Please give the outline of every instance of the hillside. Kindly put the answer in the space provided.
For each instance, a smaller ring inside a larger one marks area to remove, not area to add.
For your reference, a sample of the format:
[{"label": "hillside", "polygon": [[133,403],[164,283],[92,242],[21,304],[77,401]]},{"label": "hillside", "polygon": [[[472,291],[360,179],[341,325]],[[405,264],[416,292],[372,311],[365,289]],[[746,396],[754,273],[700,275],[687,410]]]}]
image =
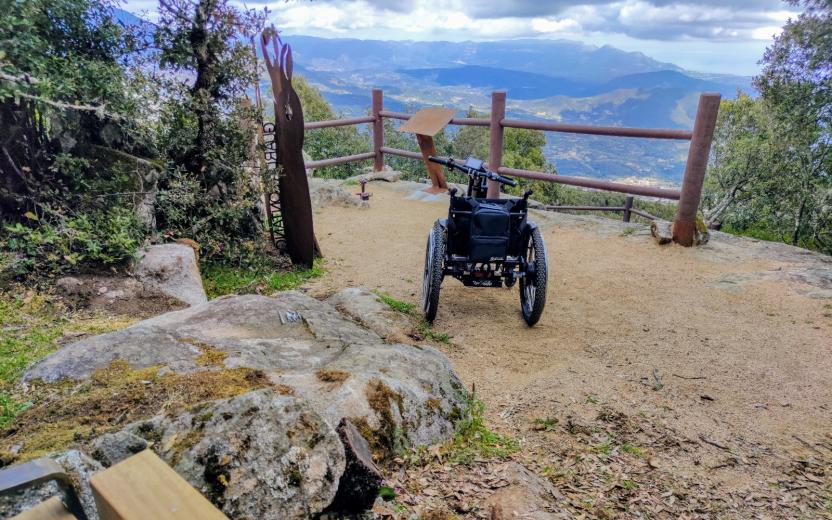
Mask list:
[{"label": "hillside", "polygon": [[[751,79],[747,77],[688,72],[672,64],[659,62],[639,53],[626,52],[607,46],[598,48],[567,41],[530,40],[487,42],[416,42],[327,39],[299,35],[287,37],[296,51],[298,71],[320,90],[337,111],[350,115],[364,114],[369,106],[369,92],[372,87],[384,88],[386,107],[391,110],[415,109],[428,105],[450,106],[463,111],[472,106],[483,112],[490,110],[490,92],[499,89],[507,90],[509,116],[528,119],[551,119],[569,123],[646,127],[688,128],[692,125],[699,94],[705,91],[716,91],[731,99],[739,89],[751,91]],[[546,156],[565,173],[605,178],[651,178],[659,182],[678,183],[681,179],[686,151],[686,144],[632,140],[622,142],[608,139],[547,134]]]}]

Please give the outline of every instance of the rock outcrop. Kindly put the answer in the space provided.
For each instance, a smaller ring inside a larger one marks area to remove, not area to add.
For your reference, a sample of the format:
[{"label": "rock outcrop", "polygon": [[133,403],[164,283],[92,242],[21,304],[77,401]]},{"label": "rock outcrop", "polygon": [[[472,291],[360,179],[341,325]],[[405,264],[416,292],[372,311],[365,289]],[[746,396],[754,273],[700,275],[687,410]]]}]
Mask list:
[{"label": "rock outcrop", "polygon": [[[180,373],[221,370],[242,367],[261,370],[271,382],[272,388],[250,392],[230,399],[205,403],[175,418],[160,416],[93,442],[95,456],[106,465],[112,464],[144,445],[136,437],[142,437],[181,474],[233,517],[300,518],[323,511],[334,499],[339,481],[348,486],[359,482],[361,503],[371,502],[374,485],[373,460],[384,460],[404,446],[431,444],[449,439],[464,404],[464,391],[447,358],[434,348],[386,342],[374,331],[346,317],[334,306],[293,290],[270,297],[254,295],[225,297],[145,320],[123,330],[77,341],[48,356],[24,376],[25,381],[83,380],[117,360],[126,360],[134,369],[159,366]],[[337,297],[349,315],[375,316],[369,323],[381,332],[395,329],[395,317],[365,289]],[[344,477],[345,449],[334,429],[346,419],[352,430],[339,432],[350,439],[346,451],[353,471]],[[357,303],[349,301],[348,294],[354,294]]]},{"label": "rock outcrop", "polygon": [[412,327],[408,318],[400,313],[394,311],[385,304],[379,296],[364,288],[346,288],[336,293],[326,300],[340,311],[359,323],[373,331],[389,342],[398,341],[406,341],[405,335],[409,332]]},{"label": "rock outcrop", "polygon": [[309,179],[310,196],[313,209],[318,210],[325,207],[334,206],[364,208],[368,207],[368,202],[360,199],[356,194],[361,188],[357,185],[345,185],[343,181],[317,178]]},{"label": "rock outcrop", "polygon": [[146,287],[160,292],[190,305],[198,305],[207,301],[194,250],[188,245],[176,243],[149,246],[139,252],[139,259],[134,266],[133,271],[136,279]]},{"label": "rock outcrop", "polygon": [[305,518],[311,513],[320,512],[333,501],[345,465],[344,448],[334,430],[301,399],[277,393],[270,388],[247,393],[230,399],[208,402],[174,418],[160,417],[128,427],[130,434],[159,440],[155,451],[184,478],[207,497],[230,518]]}]

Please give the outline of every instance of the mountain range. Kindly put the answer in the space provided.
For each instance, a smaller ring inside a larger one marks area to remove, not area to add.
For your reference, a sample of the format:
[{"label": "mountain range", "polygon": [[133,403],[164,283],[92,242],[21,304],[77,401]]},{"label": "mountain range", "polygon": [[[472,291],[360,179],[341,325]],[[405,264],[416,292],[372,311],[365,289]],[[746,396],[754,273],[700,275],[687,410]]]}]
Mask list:
[{"label": "mountain range", "polygon": [[[506,89],[508,117],[537,120],[546,119],[568,123],[665,128],[692,128],[699,95],[707,91],[720,92],[724,98],[735,98],[738,89],[754,93],[750,77],[689,72],[673,64],[660,62],[638,52],[628,52],[608,46],[596,47],[566,40],[520,40],[481,42],[427,42],[330,39],[291,34],[283,38],[292,44],[298,73],[303,74],[337,110],[345,115],[366,114],[370,104],[370,90],[378,86],[384,90],[386,110],[415,110],[423,106],[443,105],[465,112],[470,106],[483,113],[489,113],[491,91]],[[671,185],[681,182],[688,143],[548,133],[545,154],[561,173]]]},{"label": "mountain range", "polygon": [[[491,91],[507,90],[507,117],[596,125],[691,129],[700,92],[718,91],[726,98],[735,98],[738,89],[754,94],[750,77],[688,71],[671,63],[657,61],[642,53],[624,51],[611,46],[594,46],[567,40],[524,39],[500,41],[432,42],[363,40],[346,38],[324,38],[302,35],[283,35],[284,41],[292,44],[296,74],[302,74],[344,116],[364,115],[370,108],[371,88],[383,88],[385,110],[414,111],[423,106],[445,106],[458,109],[460,115],[470,107],[484,114],[489,112]],[[628,179],[667,185],[680,183],[688,143],[549,133],[545,153],[561,173],[612,179]],[[138,18],[127,13],[121,18],[126,23],[137,23]]]}]

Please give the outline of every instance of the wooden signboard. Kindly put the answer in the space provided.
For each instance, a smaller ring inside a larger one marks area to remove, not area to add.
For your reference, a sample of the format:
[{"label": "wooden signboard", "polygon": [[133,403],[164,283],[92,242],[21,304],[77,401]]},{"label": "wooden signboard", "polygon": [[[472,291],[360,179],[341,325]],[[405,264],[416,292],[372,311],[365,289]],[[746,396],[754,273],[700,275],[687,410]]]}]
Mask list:
[{"label": "wooden signboard", "polygon": [[419,110],[410,119],[400,126],[399,131],[404,132],[411,132],[416,134],[418,144],[432,185],[423,191],[434,193],[447,191],[448,187],[441,164],[429,162],[428,157],[437,154],[433,137],[449,123],[455,114],[455,110],[443,108],[430,107]]}]

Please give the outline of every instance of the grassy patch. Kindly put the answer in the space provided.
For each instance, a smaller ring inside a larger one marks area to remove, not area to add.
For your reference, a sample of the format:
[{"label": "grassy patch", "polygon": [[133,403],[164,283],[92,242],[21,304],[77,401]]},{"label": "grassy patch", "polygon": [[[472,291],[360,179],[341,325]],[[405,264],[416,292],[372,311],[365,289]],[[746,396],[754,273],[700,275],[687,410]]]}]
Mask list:
[{"label": "grassy patch", "polygon": [[293,289],[310,279],[322,276],[325,271],[323,267],[323,260],[316,260],[312,268],[308,269],[279,270],[273,266],[266,265],[255,268],[243,268],[221,264],[209,264],[201,267],[204,288],[210,299],[227,294],[249,294],[253,293],[270,294],[280,291]]},{"label": "grassy patch", "polygon": [[555,430],[558,423],[558,419],[554,418],[537,418],[534,422],[533,429],[537,431],[551,431]]},{"label": "grassy patch", "polygon": [[415,315],[416,311],[413,304],[396,299],[378,290],[374,290],[373,293],[379,297],[381,301],[393,310],[408,315]]},{"label": "grassy patch", "polygon": [[450,344],[450,337],[448,333],[442,332],[437,332],[433,331],[430,324],[426,320],[421,320],[419,324],[416,327],[417,333],[430,341],[447,344]]},{"label": "grassy patch", "polygon": [[456,433],[453,439],[441,449],[444,455],[451,463],[467,464],[476,459],[504,458],[520,450],[520,444],[518,440],[489,430],[485,424],[484,418],[485,404],[471,394],[467,399],[465,410],[456,425]]},{"label": "grassy patch", "polygon": [[646,458],[646,455],[643,449],[632,445],[628,443],[625,443],[620,446],[620,449],[624,452],[633,455],[639,458]]},{"label": "grassy patch", "polygon": [[0,428],[6,427],[16,416],[28,406],[28,401],[20,399],[13,392],[15,383],[29,366],[59,348],[58,340],[64,336],[75,337],[83,335],[104,333],[123,328],[135,322],[134,318],[121,316],[113,317],[102,314],[86,314],[74,312],[57,303],[47,293],[27,292],[20,288],[15,294],[0,292]]}]

